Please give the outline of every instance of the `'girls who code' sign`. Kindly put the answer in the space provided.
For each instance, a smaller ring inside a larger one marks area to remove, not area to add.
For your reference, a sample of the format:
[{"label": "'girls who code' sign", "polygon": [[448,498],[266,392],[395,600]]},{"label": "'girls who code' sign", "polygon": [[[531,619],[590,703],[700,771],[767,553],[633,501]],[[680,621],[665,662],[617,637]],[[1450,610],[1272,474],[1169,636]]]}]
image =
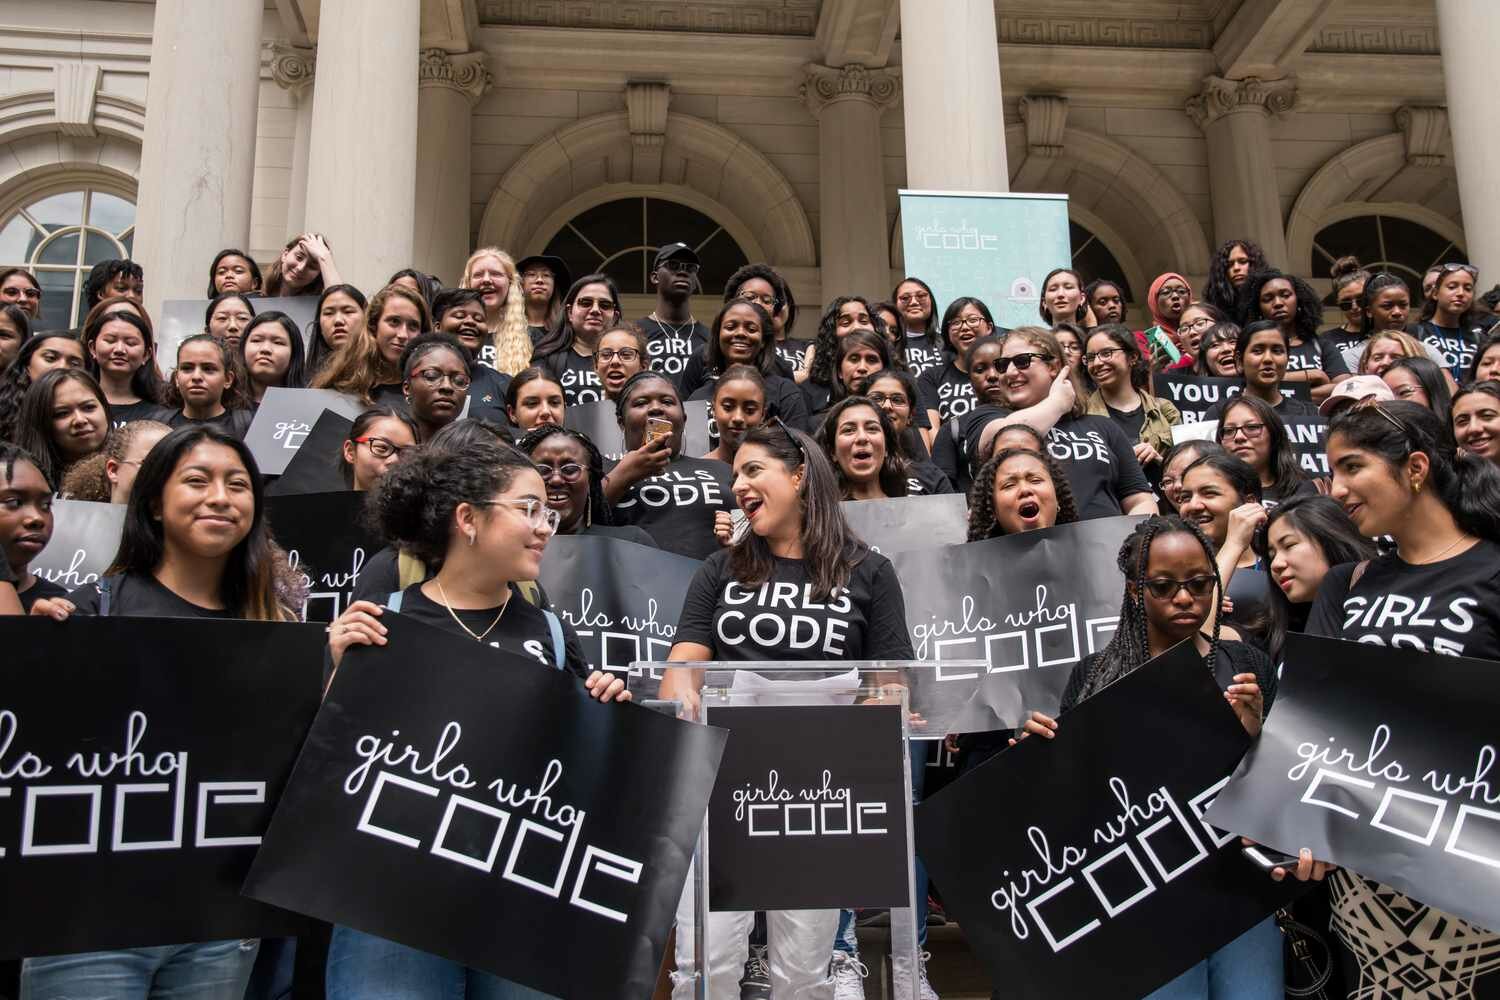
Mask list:
[{"label": "'girls who code' sign", "polygon": [[293,915],[243,898],[238,890],[319,703],[322,627],[240,621],[78,618],[61,623],[40,619],[0,618],[0,645],[8,651],[0,676],[0,899],[0,958],[295,933],[304,923]]},{"label": "'girls who code' sign", "polygon": [[1136,998],[1171,980],[1284,905],[1296,890],[1277,885],[1242,857],[1238,838],[1209,824],[1203,816],[1250,742],[1191,643],[1181,645],[1136,670],[1061,717],[1056,739],[1027,738],[924,802],[916,810],[917,847],[949,908],[1007,996],[1038,999],[1071,996]]},{"label": "'girls who code' sign", "polygon": [[1208,817],[1287,853],[1308,846],[1316,858],[1325,859],[1492,930],[1500,927],[1500,787],[1495,720],[1500,709],[1495,662],[1291,634],[1274,709],[1259,740],[1211,810]]}]

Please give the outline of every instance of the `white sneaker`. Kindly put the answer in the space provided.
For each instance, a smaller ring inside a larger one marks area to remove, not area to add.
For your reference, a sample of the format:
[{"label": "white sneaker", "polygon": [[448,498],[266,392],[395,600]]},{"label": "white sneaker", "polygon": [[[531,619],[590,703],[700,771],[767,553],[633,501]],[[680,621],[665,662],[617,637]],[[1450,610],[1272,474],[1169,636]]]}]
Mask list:
[{"label": "white sneaker", "polygon": [[[913,970],[910,964],[903,960],[892,958],[892,995],[897,1000],[910,1000],[913,996]],[[917,996],[922,1000],[941,1000],[928,981],[926,965],[931,956],[927,951],[919,952],[915,973]]]},{"label": "white sneaker", "polygon": [[835,950],[832,956],[830,975],[834,985],[834,1000],[866,1000],[862,981],[868,974],[868,968],[861,962],[857,953],[851,953]]}]

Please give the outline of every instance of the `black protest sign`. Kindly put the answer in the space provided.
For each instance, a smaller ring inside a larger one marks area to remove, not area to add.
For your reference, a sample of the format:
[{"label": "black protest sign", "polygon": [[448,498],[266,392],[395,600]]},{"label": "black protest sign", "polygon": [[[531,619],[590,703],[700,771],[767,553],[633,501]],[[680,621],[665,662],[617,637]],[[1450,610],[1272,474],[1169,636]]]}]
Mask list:
[{"label": "black protest sign", "polygon": [[1013,998],[1139,998],[1172,979],[1276,911],[1296,890],[1280,886],[1242,857],[1237,837],[1212,828],[1202,815],[1251,742],[1191,643],[1185,643],[1132,672],[1060,718],[1056,739],[1027,738],[924,801],[914,815],[918,850],[970,944],[988,965],[993,982]]},{"label": "black protest sign", "polygon": [[[565,426],[586,434],[605,458],[617,461],[626,451],[623,435],[617,419],[615,403],[609,399],[569,406],[565,409],[563,422]],[[707,408],[694,403],[683,402],[686,419],[683,431],[681,455],[701,458],[717,445],[710,442]]]},{"label": "black protest sign", "polygon": [[[1230,378],[1201,376],[1173,371],[1164,371],[1154,375],[1153,388],[1156,396],[1173,404],[1181,414],[1184,422],[1191,423],[1204,420],[1208,411],[1217,404],[1231,399],[1243,392],[1244,380],[1238,377]],[[1308,385],[1302,382],[1284,382],[1278,387],[1282,395],[1305,401],[1311,401]]]},{"label": "black protest sign", "polygon": [[570,675],[387,612],[388,646],[352,648],[336,674],[244,888],[251,897],[409,945],[562,997],[650,997],[724,746],[723,730],[688,724],[631,704],[600,704]]},{"label": "black protest sign", "polygon": [[245,443],[250,450],[262,475],[281,475],[292,458],[305,442],[314,424],[325,410],[331,410],[352,421],[364,408],[358,400],[335,391],[324,389],[293,389],[273,387],[267,389],[245,437]]},{"label": "black protest sign", "polygon": [[[915,657],[920,660],[987,660],[990,677],[1029,670],[1066,671],[1082,657],[1106,647],[1116,626],[1125,582],[1116,565],[1119,547],[1140,520],[1132,516],[1090,520],[960,545],[897,552],[890,556],[902,584]],[[928,718],[948,718],[979,689],[982,674],[969,667],[946,667],[940,664],[934,670],[912,671],[910,693],[912,710]],[[995,688],[1010,683],[1002,676],[988,683],[986,699],[995,704],[1024,704],[1027,710],[1055,711],[1058,701],[1028,702],[1028,691],[1060,693],[1065,681],[1023,689],[1017,677],[1015,693],[1002,698]],[[1004,729],[1020,724],[1021,718],[1000,720]]]},{"label": "black protest sign", "polygon": [[30,571],[42,578],[71,590],[96,581],[111,564],[117,554],[127,505],[75,500],[55,500],[53,504],[54,528],[48,544],[29,564]]},{"label": "black protest sign", "polygon": [[907,835],[908,786],[903,768],[906,754],[901,738],[903,709],[898,705],[774,705],[708,707],[705,719],[731,731],[709,808],[708,851],[709,904],[714,912],[910,906],[910,853]]},{"label": "black protest sign", "polygon": [[1209,811],[1211,821],[1289,854],[1307,846],[1313,854],[1489,929],[1500,928],[1500,783],[1493,774],[1496,762],[1495,720],[1500,713],[1500,693],[1495,662],[1295,634],[1288,636],[1284,671],[1261,737]]},{"label": "black protest sign", "polygon": [[62,623],[39,619],[0,618],[0,645],[8,651],[0,675],[0,896],[10,901],[0,912],[0,957],[41,955],[295,933],[304,923],[298,916],[242,898],[238,890],[319,703],[322,627],[262,622],[79,617]]},{"label": "black protest sign", "polygon": [[308,588],[308,597],[302,614],[305,621],[332,622],[351,602],[364,564],[384,543],[365,527],[362,512],[366,494],[359,492],[337,492],[272,496],[267,499],[267,518],[277,542],[286,550],[291,567],[303,574]]},{"label": "black protest sign", "polygon": [[342,450],[353,424],[351,419],[331,410],[325,410],[317,419],[279,478],[267,488],[268,495],[282,495],[343,491],[350,489],[350,482],[345,479]]},{"label": "black protest sign", "polygon": [[1328,428],[1327,420],[1318,415],[1297,415],[1282,418],[1301,471],[1308,477],[1330,476],[1331,472],[1326,455]]},{"label": "black protest sign", "polygon": [[636,661],[665,660],[671,648],[685,595],[700,562],[680,555],[625,540],[592,534],[555,537],[549,541],[539,580],[548,597],[552,610],[573,627],[592,666],[624,676]]},{"label": "black protest sign", "polygon": [[967,537],[968,513],[965,497],[959,494],[938,494],[873,500],[845,501],[841,505],[845,520],[856,535],[873,548],[885,554],[909,550],[964,543]]}]

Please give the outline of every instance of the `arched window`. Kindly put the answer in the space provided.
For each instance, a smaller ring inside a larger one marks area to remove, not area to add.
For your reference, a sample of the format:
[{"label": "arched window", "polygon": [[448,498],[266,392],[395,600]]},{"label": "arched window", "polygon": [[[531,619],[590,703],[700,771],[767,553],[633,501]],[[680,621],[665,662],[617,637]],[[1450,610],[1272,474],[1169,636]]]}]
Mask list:
[{"label": "arched window", "polygon": [[[1327,277],[1331,265],[1340,257],[1355,255],[1366,270],[1388,272],[1403,278],[1411,290],[1414,302],[1420,302],[1422,295],[1422,276],[1431,266],[1451,261],[1468,261],[1463,249],[1451,240],[1416,222],[1390,215],[1371,214],[1354,217],[1327,225],[1314,238],[1309,272],[1319,277]],[[1324,305],[1337,305],[1331,293]]]},{"label": "arched window", "polygon": [[1119,287],[1127,304],[1135,302],[1134,296],[1123,269],[1114,255],[1106,245],[1088,229],[1071,219],[1069,225],[1072,250],[1072,266],[1090,282],[1099,279],[1111,281]]},{"label": "arched window", "polygon": [[744,251],[722,226],[696,209],[656,197],[631,197],[602,203],[583,212],[566,224],[548,243],[544,252],[564,259],[575,278],[589,273],[604,272],[615,281],[622,295],[656,295],[649,278],[654,255],[661,245],[680,241],[694,248],[702,260],[700,280],[704,293],[717,296],[733,272],[748,262]]},{"label": "arched window", "polygon": [[22,206],[0,224],[0,267],[22,265],[37,275],[42,288],[42,310],[37,329],[63,329],[78,326],[87,310],[82,305],[84,282],[91,267],[102,260],[131,257],[136,209],[133,203],[112,193],[87,187],[39,197]]}]

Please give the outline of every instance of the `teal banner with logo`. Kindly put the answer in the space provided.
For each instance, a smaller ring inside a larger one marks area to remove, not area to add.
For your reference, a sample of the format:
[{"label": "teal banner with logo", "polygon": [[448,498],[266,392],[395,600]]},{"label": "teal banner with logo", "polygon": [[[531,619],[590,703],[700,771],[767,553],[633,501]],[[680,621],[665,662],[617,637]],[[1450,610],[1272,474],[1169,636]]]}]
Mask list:
[{"label": "teal banner with logo", "polygon": [[989,307],[998,325],[1009,328],[1042,323],[1038,309],[1042,281],[1050,270],[1071,264],[1067,195],[1058,194],[899,191],[905,271],[931,285],[939,312],[958,295],[980,297]]}]

